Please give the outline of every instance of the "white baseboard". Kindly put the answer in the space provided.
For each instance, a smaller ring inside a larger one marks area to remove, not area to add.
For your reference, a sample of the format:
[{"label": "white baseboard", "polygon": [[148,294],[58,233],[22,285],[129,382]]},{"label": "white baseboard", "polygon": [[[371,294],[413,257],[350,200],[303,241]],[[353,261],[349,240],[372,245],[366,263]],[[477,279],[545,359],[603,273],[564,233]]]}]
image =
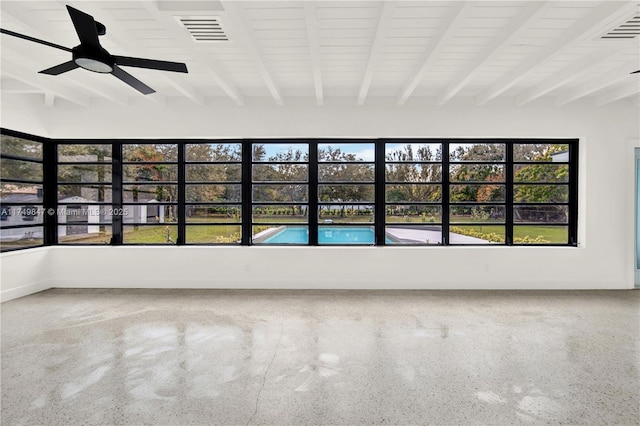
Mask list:
[{"label": "white baseboard", "polygon": [[43,282],[34,283],[19,287],[1,291],[0,294],[0,302],[5,302],[22,297],[43,291],[51,288],[50,281],[41,281]]}]

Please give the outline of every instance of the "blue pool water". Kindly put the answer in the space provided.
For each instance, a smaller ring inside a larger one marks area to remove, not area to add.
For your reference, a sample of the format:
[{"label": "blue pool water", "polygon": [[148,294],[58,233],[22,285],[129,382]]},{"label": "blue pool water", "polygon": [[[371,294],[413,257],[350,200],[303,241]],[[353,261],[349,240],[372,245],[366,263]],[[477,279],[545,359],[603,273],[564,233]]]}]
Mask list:
[{"label": "blue pool water", "polygon": [[[318,232],[318,238],[319,244],[374,244],[374,231],[367,227],[324,227],[320,226]],[[264,243],[279,244],[304,244],[308,243],[308,229],[305,227],[286,227],[285,229],[273,236],[265,240]]]}]

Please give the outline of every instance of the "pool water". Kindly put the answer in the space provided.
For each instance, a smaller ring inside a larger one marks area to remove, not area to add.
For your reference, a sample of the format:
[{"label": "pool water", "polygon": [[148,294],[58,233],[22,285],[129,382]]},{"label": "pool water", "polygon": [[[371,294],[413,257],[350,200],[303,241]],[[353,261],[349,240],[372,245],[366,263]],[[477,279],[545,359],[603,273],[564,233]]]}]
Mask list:
[{"label": "pool water", "polygon": [[[368,227],[324,227],[320,226],[318,230],[318,240],[319,244],[374,244],[374,230]],[[285,229],[264,241],[267,244],[308,244],[308,228],[304,227],[286,227]]]}]

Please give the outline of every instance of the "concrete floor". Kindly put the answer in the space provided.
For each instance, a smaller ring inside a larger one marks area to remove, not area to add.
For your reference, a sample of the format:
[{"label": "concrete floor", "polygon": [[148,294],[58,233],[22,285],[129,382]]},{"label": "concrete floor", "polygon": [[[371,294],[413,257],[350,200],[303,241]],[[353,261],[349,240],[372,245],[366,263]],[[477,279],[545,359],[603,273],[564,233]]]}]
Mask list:
[{"label": "concrete floor", "polygon": [[581,292],[499,292],[409,291],[385,292],[319,291],[52,290],[2,304],[1,425],[182,424],[362,425],[385,424],[495,424],[504,425],[527,424],[634,425],[640,420],[640,291]]}]

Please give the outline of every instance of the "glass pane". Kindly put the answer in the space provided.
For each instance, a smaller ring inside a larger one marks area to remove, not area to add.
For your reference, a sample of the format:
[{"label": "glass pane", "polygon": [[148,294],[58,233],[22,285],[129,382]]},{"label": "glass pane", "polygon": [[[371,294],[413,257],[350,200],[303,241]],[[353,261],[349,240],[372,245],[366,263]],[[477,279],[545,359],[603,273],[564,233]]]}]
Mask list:
[{"label": "glass pane", "polygon": [[42,149],[42,143],[28,140],[18,137],[11,136],[2,134],[4,135],[0,135],[0,153],[4,155],[10,155],[40,160],[43,158]]},{"label": "glass pane", "polygon": [[58,219],[59,223],[74,224],[86,224],[107,223],[111,223],[114,210],[111,206],[66,204],[63,204],[58,206]]},{"label": "glass pane", "polygon": [[496,164],[476,165],[455,164],[450,166],[450,178],[451,182],[505,182],[505,166]]},{"label": "glass pane", "polygon": [[150,226],[144,225],[136,225],[132,226],[123,226],[123,242],[127,244],[175,244],[177,237],[177,226],[163,225],[154,225]]},{"label": "glass pane", "polygon": [[111,165],[79,165],[75,166],[69,165],[60,165],[58,168],[58,182],[106,182],[111,183],[112,179],[111,170]]},{"label": "glass pane", "polygon": [[334,162],[363,162],[373,162],[375,158],[375,144],[371,143],[335,143],[333,144],[318,144],[318,161],[325,162],[329,161]]},{"label": "glass pane", "polygon": [[152,224],[155,223],[171,223],[176,221],[177,215],[177,206],[173,205],[165,205],[154,203],[147,203],[149,204],[131,205],[123,205],[123,214],[122,219],[124,223]]},{"label": "glass pane", "polygon": [[43,244],[43,227],[27,227],[23,228],[0,229],[0,247],[1,251],[19,248],[24,248]]},{"label": "glass pane", "polygon": [[195,144],[186,144],[186,161],[217,162],[227,162],[242,161],[242,149],[241,144],[225,143],[221,144],[209,143],[199,143]]},{"label": "glass pane", "polygon": [[397,205],[391,204],[386,206],[386,223],[414,223],[418,224],[433,223],[441,223],[442,217],[442,210],[441,206],[421,205]]},{"label": "glass pane", "polygon": [[324,202],[373,202],[375,198],[374,185],[366,185],[368,184],[358,185],[345,184],[343,185],[318,185],[318,193],[319,201]]},{"label": "glass pane", "polygon": [[394,245],[413,244],[425,244],[436,245],[442,243],[442,227],[438,225],[409,225],[407,226],[393,225],[386,227],[386,236],[385,240],[386,244]]},{"label": "glass pane", "polygon": [[439,202],[442,198],[442,189],[441,185],[415,184],[388,184],[386,187],[386,193],[385,198],[387,202]]},{"label": "glass pane", "polygon": [[333,205],[319,205],[319,221],[321,224],[342,223],[366,223],[373,224],[374,220],[374,205]]},{"label": "glass pane", "polygon": [[128,184],[123,186],[123,201],[128,202],[145,203],[159,201],[177,202],[177,185],[132,185]]},{"label": "glass pane", "polygon": [[240,244],[241,240],[241,225],[186,225],[186,243],[197,244]]},{"label": "glass pane", "polygon": [[241,202],[241,185],[237,184],[215,185],[190,185],[186,185],[186,202]]},{"label": "glass pane", "polygon": [[327,226],[323,225],[318,227],[318,243],[322,245],[341,244],[354,245],[373,245],[375,241],[374,227],[370,226]]},{"label": "glass pane", "polygon": [[58,146],[58,162],[111,162],[112,160],[112,146],[109,144],[62,144]]},{"label": "glass pane", "polygon": [[471,222],[486,223],[496,222],[497,223],[505,223],[505,205],[452,205],[450,208],[450,223],[467,223]]},{"label": "glass pane", "polygon": [[514,227],[514,244],[568,244],[568,226],[536,226],[518,225]]},{"label": "glass pane", "polygon": [[209,181],[218,182],[241,182],[241,165],[237,164],[213,164],[209,165],[193,164],[186,164],[186,181],[195,182],[205,182]]},{"label": "glass pane", "polygon": [[109,225],[62,225],[58,227],[58,242],[68,244],[109,244],[112,236],[112,227]]},{"label": "glass pane", "polygon": [[[37,205],[23,204],[25,205],[12,206],[0,205],[0,226],[3,227],[25,225],[43,224],[44,210],[43,205]],[[53,209],[51,213],[55,213]]]},{"label": "glass pane", "polygon": [[291,181],[306,182],[308,181],[308,165],[292,164],[288,164],[268,164],[252,165],[252,178],[254,182],[287,182]]},{"label": "glass pane", "polygon": [[438,143],[385,143],[385,160],[391,162],[417,162],[440,161],[442,160],[442,146]]},{"label": "glass pane", "polygon": [[450,143],[450,153],[449,157],[451,162],[502,162],[506,160],[506,148],[504,143],[466,143],[460,144]]},{"label": "glass pane", "polygon": [[501,225],[459,225],[457,226],[451,226],[450,229],[449,240],[450,244],[504,244],[505,238],[505,226]]},{"label": "glass pane", "polygon": [[414,182],[418,183],[441,182],[442,178],[442,166],[433,164],[387,164],[385,170],[386,182],[403,182],[410,183]]},{"label": "glass pane", "polygon": [[123,161],[140,162],[172,162],[177,161],[177,144],[125,144],[123,147]]},{"label": "glass pane", "polygon": [[308,185],[302,184],[294,184],[282,185],[275,184],[271,185],[253,185],[253,202],[304,202],[308,201]]},{"label": "glass pane", "polygon": [[143,165],[123,165],[123,181],[128,182],[163,181],[177,181],[177,166],[173,165],[159,164],[145,164]]},{"label": "glass pane", "polygon": [[43,189],[41,184],[33,185],[35,184],[6,183],[0,183],[0,201],[6,203],[42,203]]},{"label": "glass pane", "polygon": [[542,144],[514,144],[513,146],[515,162],[569,162],[569,144]]},{"label": "glass pane", "polygon": [[530,165],[514,165],[514,182],[569,182],[569,165],[539,164],[532,164]]},{"label": "glass pane", "polygon": [[338,181],[347,182],[373,182],[375,178],[375,166],[372,164],[318,164],[318,180],[321,182],[334,182]]},{"label": "glass pane", "polygon": [[304,226],[271,226],[262,225],[258,226],[254,226],[252,240],[254,244],[283,244],[304,245],[308,244],[309,239],[308,234],[308,227]]},{"label": "glass pane", "polygon": [[252,219],[254,223],[266,222],[269,223],[291,223],[293,222],[308,223],[308,205],[260,205],[258,206],[253,206],[252,213]]},{"label": "glass pane", "polygon": [[568,185],[514,185],[514,202],[521,203],[564,203],[568,202]]},{"label": "glass pane", "polygon": [[11,179],[33,181],[42,181],[43,177],[43,167],[41,163],[36,163],[2,158],[0,161],[0,177],[3,179]]},{"label": "glass pane", "polygon": [[253,155],[252,157],[254,162],[303,162],[308,161],[308,144],[266,144],[254,143],[252,147],[253,151]]},{"label": "glass pane", "polygon": [[72,197],[75,199],[68,201],[71,202],[85,203],[88,202],[112,202],[112,187],[103,185],[58,185],[58,201],[62,202]]},{"label": "glass pane", "polygon": [[505,202],[505,186],[496,184],[482,184],[480,185],[450,185],[450,202]]},{"label": "glass pane", "polygon": [[208,222],[219,223],[237,223],[242,221],[241,213],[241,206],[237,205],[226,205],[222,206],[218,205],[204,206],[186,205],[186,223],[204,223]]},{"label": "glass pane", "polygon": [[514,208],[514,222],[543,223],[568,223],[568,217],[569,211],[568,206],[564,205],[516,205]]}]

